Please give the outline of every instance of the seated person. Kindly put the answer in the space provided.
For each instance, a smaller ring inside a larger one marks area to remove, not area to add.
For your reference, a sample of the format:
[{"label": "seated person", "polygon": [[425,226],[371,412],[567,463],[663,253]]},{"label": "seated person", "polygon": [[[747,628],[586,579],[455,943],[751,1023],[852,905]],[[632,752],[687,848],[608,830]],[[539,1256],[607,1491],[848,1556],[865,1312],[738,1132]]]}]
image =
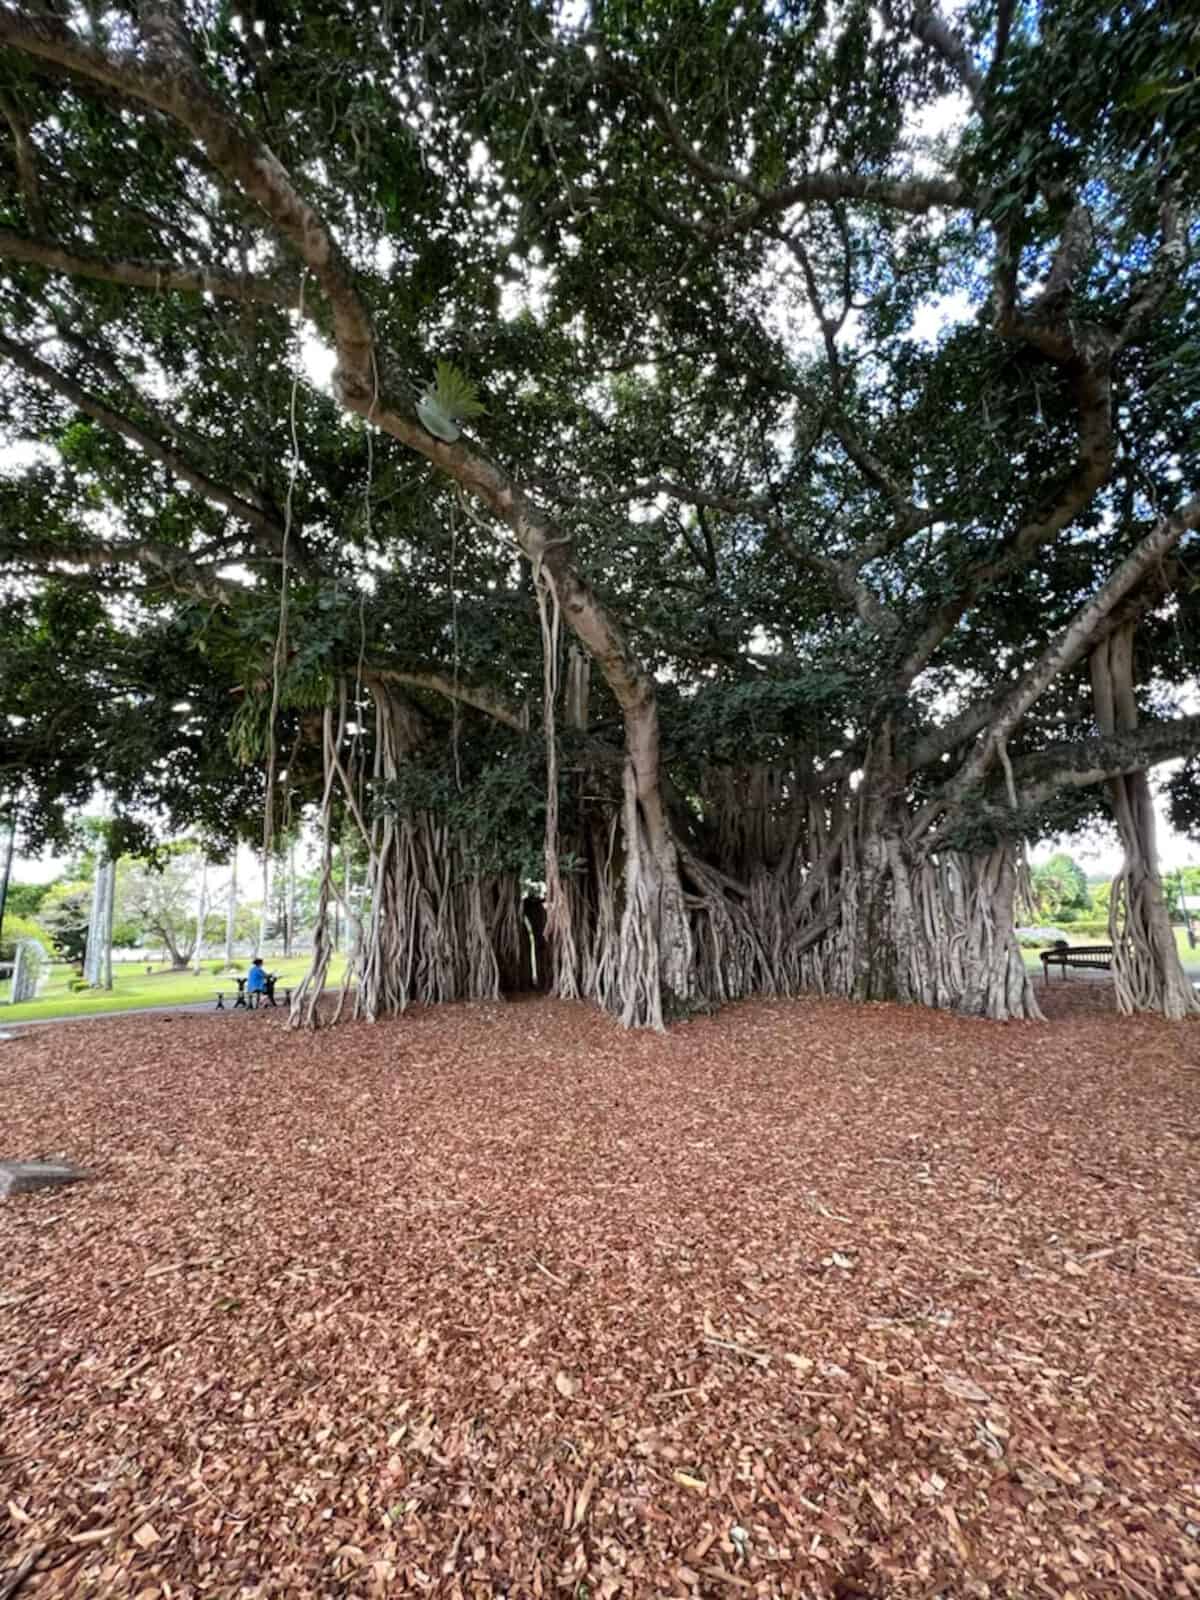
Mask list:
[{"label": "seated person", "polygon": [[247,979],[247,992],[251,999],[250,1004],[256,1007],[259,1003],[259,997],[266,994],[268,988],[267,977],[261,957],[256,957],[253,961]]}]

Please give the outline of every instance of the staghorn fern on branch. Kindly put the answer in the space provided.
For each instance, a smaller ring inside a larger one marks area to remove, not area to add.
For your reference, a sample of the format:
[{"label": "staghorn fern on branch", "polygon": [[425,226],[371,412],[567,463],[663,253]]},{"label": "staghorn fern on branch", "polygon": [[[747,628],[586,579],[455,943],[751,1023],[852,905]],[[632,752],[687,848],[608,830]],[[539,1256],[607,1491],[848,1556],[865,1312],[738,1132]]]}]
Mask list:
[{"label": "staghorn fern on branch", "polygon": [[434,382],[417,403],[417,413],[422,423],[430,433],[446,442],[455,442],[460,436],[459,422],[487,414],[487,409],[479,399],[477,386],[450,362],[440,360],[437,364]]}]

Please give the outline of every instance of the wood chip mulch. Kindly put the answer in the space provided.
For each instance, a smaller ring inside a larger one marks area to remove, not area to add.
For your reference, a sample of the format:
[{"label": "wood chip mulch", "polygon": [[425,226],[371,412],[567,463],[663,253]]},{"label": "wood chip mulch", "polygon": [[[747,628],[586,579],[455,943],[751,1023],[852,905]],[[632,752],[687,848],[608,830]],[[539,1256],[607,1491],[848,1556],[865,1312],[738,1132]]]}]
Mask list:
[{"label": "wood chip mulch", "polygon": [[0,1206],[0,1595],[183,1597],[737,1597],[1163,1597],[1200,1595],[1200,1026],[1123,1019],[1075,993],[1050,1002],[1057,1021],[1004,1027],[900,1008],[814,1001],[743,1004],[658,1037],[626,1034],[594,1010],[548,1001],[460,1007],[299,1037],[262,1014],[139,1018],[40,1029],[0,1046],[0,1158],[62,1157],[91,1171],[90,1182]]}]

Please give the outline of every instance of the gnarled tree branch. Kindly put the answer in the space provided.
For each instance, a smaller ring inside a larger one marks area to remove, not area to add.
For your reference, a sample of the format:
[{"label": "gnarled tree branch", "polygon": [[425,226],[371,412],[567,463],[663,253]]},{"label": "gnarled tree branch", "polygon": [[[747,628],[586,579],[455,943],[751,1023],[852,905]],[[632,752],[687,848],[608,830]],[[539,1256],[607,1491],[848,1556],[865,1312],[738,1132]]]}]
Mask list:
[{"label": "gnarled tree branch", "polygon": [[247,591],[244,587],[220,576],[217,570],[197,562],[185,551],[150,540],[93,540],[71,544],[47,541],[23,540],[0,545],[0,564],[10,568],[27,567],[40,571],[65,567],[93,570],[123,566],[137,566],[150,575],[164,579],[171,590],[221,604],[228,604],[244,597]]},{"label": "gnarled tree branch", "polygon": [[0,259],[39,266],[58,274],[162,292],[206,294],[240,301],[267,304],[287,309],[298,307],[298,288],[260,277],[204,265],[188,265],[175,262],[127,259],[82,252],[48,241],[31,238],[0,228]]},{"label": "gnarled tree branch", "polygon": [[199,468],[178,450],[166,444],[124,414],[116,411],[21,344],[0,333],[0,355],[28,375],[52,388],[80,410],[113,432],[135,444],[150,458],[158,462],[206,499],[230,512],[250,528],[269,554],[278,555],[282,539],[282,526],[261,507],[220,483]]},{"label": "gnarled tree branch", "polygon": [[519,732],[529,732],[528,707],[514,708],[495,691],[483,686],[464,683],[442,673],[430,671],[412,672],[371,665],[363,670],[363,680],[368,684],[379,682],[426,690],[477,709],[494,720]]},{"label": "gnarled tree branch", "polygon": [[1025,714],[1054,680],[1074,666],[1094,645],[1105,622],[1148,573],[1190,531],[1200,527],[1200,494],[1196,494],[1171,515],[1162,515],[1101,588],[1081,608],[1007,694],[975,750],[919,822],[918,832],[932,821],[935,811],[946,810],[959,802],[986,777],[1002,743],[1012,734]]}]

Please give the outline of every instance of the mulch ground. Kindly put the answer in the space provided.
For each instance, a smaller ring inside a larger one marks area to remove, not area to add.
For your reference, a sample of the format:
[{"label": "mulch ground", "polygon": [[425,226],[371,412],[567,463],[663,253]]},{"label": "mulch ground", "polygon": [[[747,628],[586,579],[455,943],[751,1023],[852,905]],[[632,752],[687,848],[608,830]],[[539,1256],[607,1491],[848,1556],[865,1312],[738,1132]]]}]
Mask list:
[{"label": "mulch ground", "polygon": [[659,1037],[626,1034],[593,1010],[545,1001],[447,1009],[299,1037],[270,1015],[151,1017],[38,1030],[0,1047],[0,1157],[64,1156],[91,1169],[91,1183],[0,1204],[0,1596],[285,1597],[385,1596],[784,1597],[1188,1596],[1200,1594],[1200,1117],[1200,1027],[1119,1018],[1086,986],[1062,985],[1047,1025],[998,1026],[892,1007],[813,1002],[744,1004]]}]

